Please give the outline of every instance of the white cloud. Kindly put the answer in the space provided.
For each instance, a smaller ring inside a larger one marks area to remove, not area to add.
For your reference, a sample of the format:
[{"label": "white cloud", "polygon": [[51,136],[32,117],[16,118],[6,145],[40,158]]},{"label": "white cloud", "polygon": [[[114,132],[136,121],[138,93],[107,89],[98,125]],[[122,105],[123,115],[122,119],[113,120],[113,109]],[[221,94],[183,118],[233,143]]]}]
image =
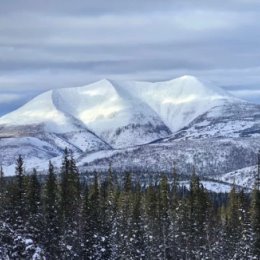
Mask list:
[{"label": "white cloud", "polygon": [[[260,86],[260,68],[259,49],[260,39],[257,34],[260,29],[259,15],[260,16],[259,0],[228,0],[224,2],[202,0],[197,2],[191,0],[161,1],[153,0],[145,1],[133,0],[129,2],[117,0],[106,1],[102,0],[90,1],[77,0],[73,1],[65,0],[55,1],[47,0],[42,3],[29,0],[21,2],[17,1],[7,1],[1,5],[0,16],[0,93],[21,93],[28,97],[51,88],[68,87],[83,85],[104,78],[127,80],[149,80],[153,81],[169,79],[186,74],[192,74],[203,80],[211,81],[214,85],[228,87],[235,86],[240,90],[245,90],[249,86]],[[17,104],[15,97],[10,95],[0,98],[1,106],[6,108],[7,100]],[[250,93],[240,92],[241,97],[251,98]]]},{"label": "white cloud", "polygon": [[[97,15],[61,15],[34,13],[15,13],[4,16],[0,16],[0,23],[1,29],[0,42],[11,45],[14,44],[33,44],[42,46],[57,45],[64,46],[73,45],[112,44],[119,43],[123,44],[136,43],[151,43],[179,41],[182,39],[190,39],[192,33],[205,33],[224,30],[231,30],[242,25],[246,25],[251,22],[255,22],[258,18],[258,14],[250,13],[242,13],[230,11],[225,11],[196,8],[192,10],[188,9],[180,9],[164,11],[154,11],[138,13],[122,14],[118,13]],[[15,23],[14,20],[19,21],[19,23]]]},{"label": "white cloud", "polygon": [[229,91],[234,95],[238,97],[243,98],[249,99],[247,98],[253,98],[260,97],[260,90],[249,90],[243,89],[245,90],[239,90]]},{"label": "white cloud", "polygon": [[12,94],[6,93],[6,94],[4,93],[0,93],[0,104],[8,104],[8,103],[16,101],[20,99],[21,97],[20,95],[16,94]]}]

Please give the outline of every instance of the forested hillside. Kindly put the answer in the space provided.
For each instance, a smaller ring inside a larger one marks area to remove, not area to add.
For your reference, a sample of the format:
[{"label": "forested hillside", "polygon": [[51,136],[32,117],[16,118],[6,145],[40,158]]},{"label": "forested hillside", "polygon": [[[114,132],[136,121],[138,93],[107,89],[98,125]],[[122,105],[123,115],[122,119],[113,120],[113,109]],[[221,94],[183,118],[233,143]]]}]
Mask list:
[{"label": "forested hillside", "polygon": [[7,179],[1,169],[0,188],[0,259],[113,259],[259,259],[260,253],[260,191],[255,188],[251,194],[236,189],[235,185],[229,194],[210,193],[204,188],[195,172],[192,173],[189,190],[179,185],[177,172],[173,170],[171,182],[163,173],[158,182],[144,183],[132,178],[130,173],[119,176],[110,168],[105,177],[100,178],[97,172],[94,178],[86,181],[80,181],[80,174],[72,154],[66,149],[64,153],[61,170],[57,171],[50,161],[48,173],[45,179],[39,178],[35,169],[31,175],[25,174],[24,162],[21,156],[16,160],[16,176]]}]

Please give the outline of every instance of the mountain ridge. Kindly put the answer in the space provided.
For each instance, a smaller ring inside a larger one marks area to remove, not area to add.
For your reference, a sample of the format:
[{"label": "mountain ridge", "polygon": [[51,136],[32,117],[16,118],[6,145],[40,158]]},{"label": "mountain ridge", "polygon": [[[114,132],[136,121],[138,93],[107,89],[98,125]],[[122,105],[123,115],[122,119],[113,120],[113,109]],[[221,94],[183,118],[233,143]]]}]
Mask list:
[{"label": "mountain ridge", "polygon": [[[28,161],[28,165],[41,169],[40,162],[46,167],[45,161],[51,159],[55,161],[61,156],[63,148],[67,147],[73,151],[82,169],[106,169],[116,156],[123,168],[131,170],[131,167],[143,169],[146,156],[151,157],[146,161],[158,170],[162,169],[168,171],[172,166],[172,162],[166,162],[161,156],[180,163],[182,171],[190,169],[194,156],[200,157],[196,163],[203,162],[204,168],[199,165],[199,170],[205,174],[210,174],[212,156],[208,156],[202,149],[218,151],[217,147],[221,147],[224,153],[218,152],[218,160],[225,164],[220,169],[219,174],[235,171],[253,164],[253,158],[241,164],[242,157],[246,154],[254,157],[252,147],[257,147],[260,134],[260,106],[237,98],[220,88],[207,86],[194,77],[187,75],[176,79],[162,82],[115,81],[105,79],[82,87],[57,89],[45,92],[34,98],[18,109],[0,118],[0,149],[6,153],[0,152],[0,160],[7,169],[13,169],[12,163],[17,155],[18,148],[24,149],[22,154]],[[232,154],[232,149],[236,152],[237,159],[230,162]],[[133,157],[132,161],[127,161],[126,154]],[[185,161],[181,163],[180,156],[184,156]],[[95,155],[99,158],[96,165]],[[217,170],[213,170],[214,174],[218,174]],[[168,157],[167,152],[173,155]],[[194,148],[199,144],[199,149]],[[142,159],[140,163],[138,157]]]}]

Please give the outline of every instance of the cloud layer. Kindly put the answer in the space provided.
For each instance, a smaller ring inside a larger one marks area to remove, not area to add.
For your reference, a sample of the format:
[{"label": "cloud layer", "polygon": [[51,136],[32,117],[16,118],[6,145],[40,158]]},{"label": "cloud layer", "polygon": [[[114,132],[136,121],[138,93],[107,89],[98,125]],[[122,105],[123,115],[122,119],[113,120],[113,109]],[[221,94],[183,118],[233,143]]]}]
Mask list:
[{"label": "cloud layer", "polygon": [[259,52],[260,40],[260,2],[255,0],[229,0],[222,2],[201,0],[196,2],[186,0],[178,1],[140,1],[134,0],[129,2],[116,0],[108,1],[71,1],[67,0],[59,1],[10,0],[1,3],[0,20],[0,114],[6,113],[40,92],[52,88],[69,87],[86,84],[93,81],[105,78],[132,80],[149,80],[153,81],[173,78],[185,74],[191,74],[212,82],[216,85],[226,88],[234,94],[252,101],[260,103],[260,56]]}]

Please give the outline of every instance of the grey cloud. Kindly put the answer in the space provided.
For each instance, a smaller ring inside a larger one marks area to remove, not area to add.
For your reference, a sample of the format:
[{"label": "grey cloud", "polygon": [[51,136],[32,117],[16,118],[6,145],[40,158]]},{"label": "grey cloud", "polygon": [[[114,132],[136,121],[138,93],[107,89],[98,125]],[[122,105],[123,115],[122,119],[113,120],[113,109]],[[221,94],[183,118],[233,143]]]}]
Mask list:
[{"label": "grey cloud", "polygon": [[256,0],[229,0],[224,2],[204,0],[199,1],[185,0],[170,1],[144,0],[123,1],[117,0],[107,1],[103,0],[91,1],[48,0],[44,1],[24,0],[11,0],[1,3],[0,16],[0,93],[12,93],[20,95],[18,99],[0,104],[0,114],[8,111],[37,94],[50,88],[69,87],[86,84],[102,78],[108,78],[124,80],[149,80],[153,81],[168,79],[186,74],[192,74],[229,90],[252,101],[260,103],[260,98],[245,91],[250,89],[257,90],[260,84],[260,61],[259,57],[260,33],[260,2]]}]

